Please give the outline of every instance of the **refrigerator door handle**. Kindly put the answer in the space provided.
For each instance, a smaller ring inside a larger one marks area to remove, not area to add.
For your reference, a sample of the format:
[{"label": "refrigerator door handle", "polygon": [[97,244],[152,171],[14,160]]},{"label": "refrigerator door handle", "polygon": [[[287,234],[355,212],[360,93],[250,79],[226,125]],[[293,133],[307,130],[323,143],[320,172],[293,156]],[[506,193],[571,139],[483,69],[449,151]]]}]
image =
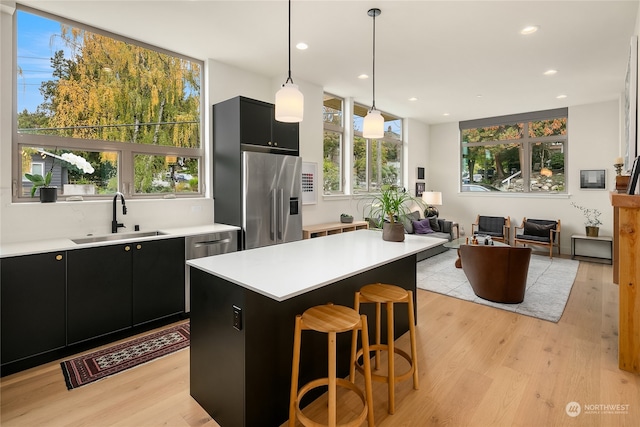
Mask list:
[{"label": "refrigerator door handle", "polygon": [[284,204],[284,191],[281,187],[278,191],[279,206],[278,225],[278,240],[281,241],[283,240],[284,218],[284,211],[285,213]]},{"label": "refrigerator door handle", "polygon": [[270,197],[270,209],[271,213],[270,224],[270,238],[273,242],[275,240],[276,234],[277,211],[276,190],[271,190]]}]

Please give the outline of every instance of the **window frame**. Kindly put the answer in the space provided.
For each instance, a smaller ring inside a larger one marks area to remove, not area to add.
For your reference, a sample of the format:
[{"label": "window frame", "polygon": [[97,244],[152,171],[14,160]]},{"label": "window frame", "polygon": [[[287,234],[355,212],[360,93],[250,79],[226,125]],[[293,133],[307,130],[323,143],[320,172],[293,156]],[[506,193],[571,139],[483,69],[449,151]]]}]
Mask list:
[{"label": "window frame", "polygon": [[[489,191],[485,192],[479,191],[462,191],[463,182],[461,169],[459,173],[459,192],[463,194],[470,193],[484,193],[491,196],[502,195],[524,195],[565,196],[569,194],[568,183],[568,159],[569,123],[568,108],[554,109],[502,116],[464,121],[459,122],[460,135],[459,140],[460,147],[459,156],[459,166],[464,169],[464,147],[482,147],[513,144],[518,145],[522,155],[520,167],[522,178],[526,184],[521,192],[509,191],[501,191],[497,192]],[[533,144],[559,142],[563,143],[564,165],[564,189],[560,191],[547,191],[541,192],[531,191]],[[468,143],[463,141],[463,131],[466,130],[513,124],[523,123],[522,138]],[[529,122],[558,119],[563,117],[566,121],[566,131],[564,135],[538,136],[530,136]],[[469,184],[473,184],[473,174],[471,170]]]},{"label": "window frame", "polygon": [[[324,182],[323,185],[323,195],[342,195],[346,194],[345,188],[346,182],[345,176],[346,164],[346,151],[345,146],[346,142],[345,133],[345,106],[347,105],[344,98],[332,94],[324,91],[323,97],[330,97],[341,101],[341,122],[339,125],[323,120],[323,177],[324,175],[324,136],[325,132],[330,132],[338,134],[340,139],[340,153],[339,176],[339,190],[326,192],[328,191],[324,187]],[[323,98],[323,116],[325,113],[325,104]]]},{"label": "window frame", "polygon": [[[206,82],[204,78],[205,65],[203,60],[197,59],[114,33],[23,5],[17,4],[13,17],[14,36],[13,41],[13,57],[14,69],[12,73],[12,127],[11,158],[12,202],[35,202],[34,198],[22,195],[22,184],[25,173],[22,169],[20,152],[22,147],[41,147],[46,150],[64,149],[82,151],[109,151],[118,153],[118,190],[129,198],[140,199],[163,199],[169,194],[178,198],[200,198],[205,196],[207,169],[205,139],[205,106]],[[27,133],[18,133],[18,57],[18,33],[17,28],[18,12],[25,12],[88,31],[99,35],[185,60],[200,65],[199,124],[199,137],[200,143],[198,148],[190,148],[162,145],[143,144],[95,139],[72,138],[53,135],[38,135]],[[135,180],[134,157],[138,154],[144,154],[167,157],[172,156],[198,159],[198,192],[175,192],[137,193],[133,189]],[[114,194],[86,195],[89,200],[111,199]]]}]

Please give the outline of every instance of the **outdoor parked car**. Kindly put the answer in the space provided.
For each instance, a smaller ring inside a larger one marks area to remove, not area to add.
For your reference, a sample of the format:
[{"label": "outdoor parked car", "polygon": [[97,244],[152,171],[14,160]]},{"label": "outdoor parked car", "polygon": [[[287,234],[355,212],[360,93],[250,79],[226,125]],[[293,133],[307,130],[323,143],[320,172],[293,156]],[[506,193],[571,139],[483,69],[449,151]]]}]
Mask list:
[{"label": "outdoor parked car", "polygon": [[498,191],[502,191],[497,188],[487,184],[475,183],[473,184],[462,184],[462,191],[465,192],[479,192]]}]

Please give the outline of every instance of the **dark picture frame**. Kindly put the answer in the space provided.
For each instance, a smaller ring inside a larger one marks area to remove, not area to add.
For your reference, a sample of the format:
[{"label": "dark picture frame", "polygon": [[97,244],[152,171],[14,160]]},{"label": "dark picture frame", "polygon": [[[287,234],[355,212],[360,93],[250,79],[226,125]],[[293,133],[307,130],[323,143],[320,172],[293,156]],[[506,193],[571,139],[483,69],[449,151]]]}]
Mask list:
[{"label": "dark picture frame", "polygon": [[639,184],[638,182],[640,179],[640,156],[637,156],[634,161],[631,169],[631,173],[629,183],[627,187],[627,195],[634,195]]},{"label": "dark picture frame", "polygon": [[421,197],[423,192],[425,191],[425,183],[423,182],[416,182],[416,192],[415,190],[416,197]]},{"label": "dark picture frame", "polygon": [[580,189],[606,189],[606,169],[600,169],[596,170],[580,170]]},{"label": "dark picture frame", "polygon": [[425,179],[425,168],[423,167],[417,167],[417,179]]}]

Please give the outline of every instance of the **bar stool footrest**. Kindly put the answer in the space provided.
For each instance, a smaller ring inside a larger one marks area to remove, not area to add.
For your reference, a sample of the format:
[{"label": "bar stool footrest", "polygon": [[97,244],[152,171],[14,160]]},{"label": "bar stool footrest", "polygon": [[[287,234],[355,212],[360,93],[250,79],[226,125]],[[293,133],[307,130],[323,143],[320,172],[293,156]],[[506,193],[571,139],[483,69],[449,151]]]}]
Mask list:
[{"label": "bar stool footrest", "polygon": [[[395,383],[397,383],[408,379],[414,374],[415,366],[410,355],[400,348],[394,347],[394,353],[404,358],[410,365],[409,369],[404,373],[395,376]],[[360,373],[364,374],[364,367],[358,362],[361,356],[363,356],[363,350],[359,349],[356,355],[355,367]],[[374,344],[369,346],[370,352],[377,351],[388,351],[388,345],[384,344]],[[376,374],[372,372],[371,375],[373,381],[388,383],[389,381],[388,376]]]},{"label": "bar stool footrest", "polygon": [[[329,378],[326,377],[313,380],[301,387],[298,392],[296,402],[296,414],[302,424],[306,426],[317,426],[322,425],[317,422],[307,417],[302,411],[299,405],[304,395],[308,392],[318,387],[324,386],[328,386],[329,382]],[[347,423],[337,425],[336,427],[355,427],[360,426],[365,419],[367,419],[368,409],[365,393],[353,383],[347,380],[340,378],[336,378],[336,385],[340,387],[346,388],[354,392],[361,400],[363,404],[363,409],[359,416],[355,419]]]}]

